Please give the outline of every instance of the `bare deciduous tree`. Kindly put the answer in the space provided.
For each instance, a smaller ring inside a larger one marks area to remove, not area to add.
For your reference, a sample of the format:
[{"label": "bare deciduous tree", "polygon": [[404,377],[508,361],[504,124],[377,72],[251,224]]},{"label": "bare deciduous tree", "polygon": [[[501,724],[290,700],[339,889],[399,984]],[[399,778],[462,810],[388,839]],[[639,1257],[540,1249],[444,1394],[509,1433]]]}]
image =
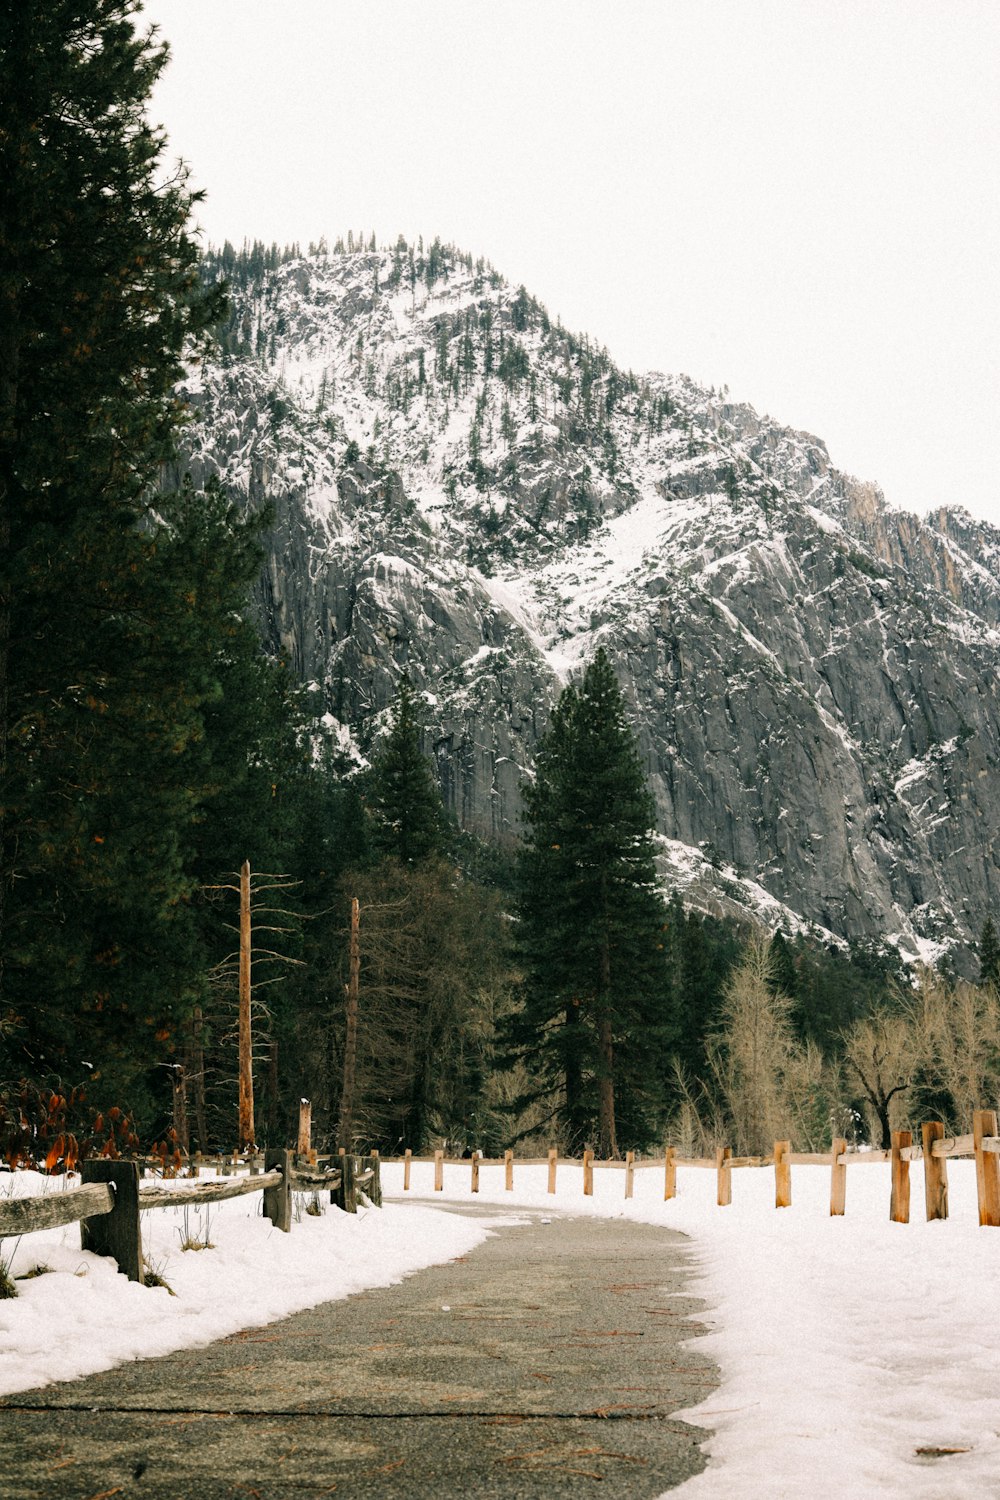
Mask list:
[{"label": "bare deciduous tree", "polygon": [[710,1087],[723,1111],[730,1142],[738,1154],[767,1154],[776,1139],[792,1138],[797,1148],[819,1145],[819,1138],[829,1133],[829,1076],[818,1047],[797,1041],[791,1022],[792,1000],[774,988],[773,962],[768,934],[760,932],[750,939],[742,963],[731,973],[723,992],[719,1030],[708,1042]]},{"label": "bare deciduous tree", "polygon": [[916,993],[906,1005],[919,1049],[922,1082],[937,1094],[950,1096],[953,1113],[947,1124],[958,1133],[970,1129],[973,1111],[995,1104],[1000,1090],[1000,996],[993,984],[975,985],[963,980],[950,984],[931,969],[922,969]]},{"label": "bare deciduous tree", "polygon": [[909,1090],[919,1064],[920,1045],[912,1016],[905,1011],[891,1013],[877,1013],[858,1022],[845,1037],[845,1067],[848,1081],[861,1087],[868,1126],[872,1139],[878,1138],[881,1149],[890,1149],[892,1130],[901,1128],[906,1116],[905,1092]]}]

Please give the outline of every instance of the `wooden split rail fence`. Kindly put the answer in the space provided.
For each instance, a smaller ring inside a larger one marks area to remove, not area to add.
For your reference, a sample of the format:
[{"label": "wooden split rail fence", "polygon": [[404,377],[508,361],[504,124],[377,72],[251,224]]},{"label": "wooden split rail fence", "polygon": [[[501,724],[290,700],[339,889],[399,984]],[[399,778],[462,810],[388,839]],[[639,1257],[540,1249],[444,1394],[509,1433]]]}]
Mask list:
[{"label": "wooden split rail fence", "polygon": [[358,1193],[362,1190],[374,1205],[382,1206],[379,1153],[361,1157],[341,1151],[337,1167],[323,1171],[312,1151],[302,1154],[276,1149],[264,1154],[263,1171],[251,1174],[227,1181],[178,1182],[176,1188],[140,1178],[137,1161],[98,1159],[81,1163],[81,1187],[64,1191],[0,1201],[0,1239],[80,1222],[82,1247],[97,1254],[111,1256],[130,1281],[144,1282],[139,1214],[151,1209],[201,1206],[260,1191],[263,1196],[263,1214],[282,1232],[292,1230],[292,1193],[330,1192],[330,1201],[350,1212],[356,1211]]},{"label": "wooden split rail fence", "polygon": [[[939,1121],[921,1126],[921,1143],[914,1146],[911,1131],[893,1132],[891,1150],[848,1151],[846,1139],[834,1139],[829,1152],[811,1153],[792,1152],[788,1141],[775,1142],[771,1156],[735,1157],[729,1148],[719,1147],[713,1158],[683,1158],[671,1147],[658,1159],[637,1161],[630,1151],[623,1161],[595,1161],[593,1152],[585,1149],[582,1160],[560,1157],[553,1147],[544,1158],[521,1158],[519,1166],[548,1166],[547,1191],[554,1195],[559,1167],[581,1167],[584,1196],[593,1195],[594,1168],[624,1170],[624,1198],[633,1198],[635,1171],[655,1169],[664,1171],[664,1200],[676,1197],[678,1168],[713,1169],[717,1175],[717,1204],[724,1207],[732,1203],[732,1171],[744,1168],[774,1168],[776,1209],[792,1206],[791,1168],[795,1166],[826,1166],[831,1170],[830,1215],[841,1216],[846,1212],[847,1168],[868,1163],[891,1162],[890,1220],[909,1223],[910,1203],[909,1167],[912,1160],[923,1161],[926,1219],[948,1219],[947,1158],[975,1157],[980,1225],[1000,1227],[1000,1139],[996,1112],[982,1109],[975,1114],[972,1134],[947,1138]],[[506,1191],[514,1191],[514,1151],[507,1150],[503,1158],[487,1159],[478,1151],[465,1158],[446,1157],[440,1149],[430,1157],[414,1157],[410,1150],[393,1162],[403,1165],[403,1191],[410,1191],[412,1161],[434,1162],[434,1191],[443,1191],[445,1166],[469,1169],[471,1192],[479,1192],[480,1169],[484,1165],[504,1167]]]}]

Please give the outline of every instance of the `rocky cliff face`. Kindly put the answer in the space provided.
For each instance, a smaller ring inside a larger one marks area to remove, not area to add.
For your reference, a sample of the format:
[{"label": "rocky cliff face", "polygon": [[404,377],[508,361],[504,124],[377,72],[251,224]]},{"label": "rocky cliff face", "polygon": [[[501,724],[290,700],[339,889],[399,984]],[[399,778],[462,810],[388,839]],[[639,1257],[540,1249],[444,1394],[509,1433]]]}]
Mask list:
[{"label": "rocky cliff face", "polygon": [[262,266],[233,263],[234,316],[225,359],[193,377],[189,466],[198,478],[213,472],[251,507],[271,501],[276,515],[257,599],[268,645],[322,691],[328,728],[368,747],[405,670],[426,701],[427,738],[446,800],[463,826],[497,839],[516,835],[520,785],[557,692],[603,643],[630,702],[656,800],[665,880],[704,905],[753,909],[771,920],[810,922],[841,936],[893,936],[914,953],[969,940],[1000,896],[1000,708],[996,678],[1000,617],[1000,534],[955,510],[923,520],[886,509],[878,490],[833,470],[824,445],[682,378],[623,373],[605,351],[553,324],[536,302],[489,270],[437,245],[428,251],[321,253]]}]

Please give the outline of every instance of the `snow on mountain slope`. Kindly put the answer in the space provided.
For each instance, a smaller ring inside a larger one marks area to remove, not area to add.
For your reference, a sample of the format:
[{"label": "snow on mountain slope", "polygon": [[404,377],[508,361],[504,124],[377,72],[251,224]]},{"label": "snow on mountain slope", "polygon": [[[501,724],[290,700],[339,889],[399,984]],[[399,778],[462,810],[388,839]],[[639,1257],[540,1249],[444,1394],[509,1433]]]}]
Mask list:
[{"label": "snow on mountain slope", "polygon": [[521,779],[559,690],[603,643],[627,694],[655,797],[667,881],[688,885],[700,902],[812,923],[842,936],[892,936],[925,955],[973,935],[1000,893],[998,843],[1000,536],[956,509],[924,521],[886,509],[877,489],[835,471],[823,444],[678,376],[635,376],[618,368],[606,351],[556,325],[524,289],[438,243],[426,250],[401,244],[386,251],[209,257],[208,273],[229,275],[234,306],[220,363],[198,372],[190,395],[199,412],[186,461],[198,477],[213,471],[251,507],[271,501],[277,514],[257,600],[268,641],[325,694],[324,710],[366,746],[405,669],[427,698],[427,738],[447,801],[463,825],[497,839],[516,833]]}]

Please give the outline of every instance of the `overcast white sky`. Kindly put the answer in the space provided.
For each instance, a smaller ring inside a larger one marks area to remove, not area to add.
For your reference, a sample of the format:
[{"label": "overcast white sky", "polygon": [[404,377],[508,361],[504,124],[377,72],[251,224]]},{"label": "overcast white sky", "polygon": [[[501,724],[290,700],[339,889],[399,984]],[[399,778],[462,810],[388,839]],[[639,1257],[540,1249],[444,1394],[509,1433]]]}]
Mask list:
[{"label": "overcast white sky", "polygon": [[443,239],[487,258],[515,284],[522,282],[570,327],[599,339],[627,367],[685,372],[825,439],[837,466],[881,483],[891,504],[919,510],[956,502],[1000,524],[1000,481],[995,453],[1000,385],[1000,3],[996,0],[427,0],[282,0],[149,0],[143,9],[171,43],[173,56],[152,108],[208,197],[198,214],[209,239],[307,241],[347,231]]}]

